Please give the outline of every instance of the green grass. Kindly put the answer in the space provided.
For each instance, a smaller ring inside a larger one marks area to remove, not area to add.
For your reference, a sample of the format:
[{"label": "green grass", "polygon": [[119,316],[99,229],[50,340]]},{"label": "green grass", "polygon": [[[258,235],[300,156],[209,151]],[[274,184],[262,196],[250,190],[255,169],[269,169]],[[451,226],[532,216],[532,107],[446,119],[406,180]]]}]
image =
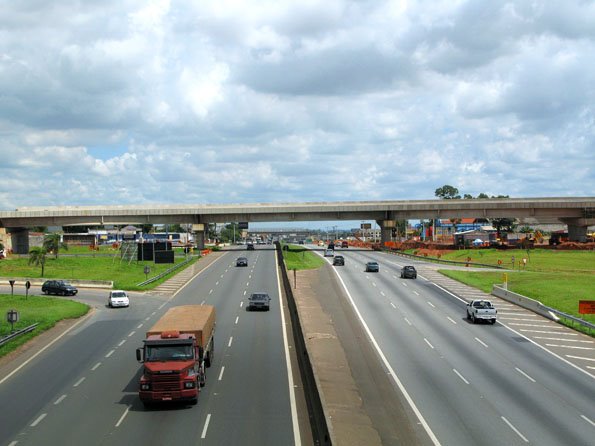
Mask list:
[{"label": "green grass", "polygon": [[86,314],[90,307],[81,303],[66,299],[54,298],[43,296],[30,296],[27,298],[21,295],[16,296],[6,295],[0,295],[0,314],[4,318],[0,326],[0,335],[4,336],[10,333],[11,325],[6,322],[5,316],[8,310],[18,310],[20,317],[19,322],[14,324],[15,331],[31,325],[35,323],[39,324],[34,331],[19,336],[0,347],[0,357],[1,357],[14,350],[25,343],[32,338],[51,328],[59,321],[63,319],[76,318],[80,317]]},{"label": "green grass", "polygon": [[314,269],[320,267],[325,263],[323,259],[306,248],[298,245],[283,245],[283,255],[288,270],[297,269],[297,270]]},{"label": "green grass", "polygon": [[[149,278],[157,275],[172,267],[172,264],[155,264],[151,262],[132,262],[120,261],[119,257],[107,256],[68,256],[60,255],[57,260],[52,256],[47,257],[43,279],[54,278],[88,280],[110,280],[114,282],[114,288],[130,290],[144,290],[151,289],[168,279],[171,275],[143,287],[138,287],[137,284],[145,280],[144,267],[149,266],[151,270]],[[29,265],[27,257],[17,258],[12,256],[0,262],[0,277],[16,277],[41,278],[41,267]],[[175,257],[175,263],[180,263],[184,261],[184,257]],[[175,274],[181,270],[176,270]]]}]

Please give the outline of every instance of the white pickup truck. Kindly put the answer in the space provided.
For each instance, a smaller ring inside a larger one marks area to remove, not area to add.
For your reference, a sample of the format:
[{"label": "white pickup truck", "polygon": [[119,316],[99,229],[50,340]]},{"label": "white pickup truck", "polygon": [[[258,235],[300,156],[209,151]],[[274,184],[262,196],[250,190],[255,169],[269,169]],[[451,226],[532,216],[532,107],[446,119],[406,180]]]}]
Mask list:
[{"label": "white pickup truck", "polygon": [[466,315],[467,319],[472,321],[474,324],[480,320],[484,320],[488,321],[492,324],[496,323],[497,314],[497,310],[490,301],[481,299],[479,300],[473,300],[467,304],[466,309]]}]

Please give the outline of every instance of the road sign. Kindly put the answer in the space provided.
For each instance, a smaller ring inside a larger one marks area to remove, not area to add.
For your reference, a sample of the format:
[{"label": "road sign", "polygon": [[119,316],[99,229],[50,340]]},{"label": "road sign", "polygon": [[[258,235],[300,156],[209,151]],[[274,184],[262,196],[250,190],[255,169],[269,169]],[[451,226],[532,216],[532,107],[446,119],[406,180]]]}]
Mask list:
[{"label": "road sign", "polygon": [[591,301],[584,300],[580,300],[579,303],[579,314],[595,314],[595,301],[591,300]]},{"label": "road sign", "polygon": [[30,281],[27,280],[25,284],[25,286],[27,290],[30,289],[31,285]]}]

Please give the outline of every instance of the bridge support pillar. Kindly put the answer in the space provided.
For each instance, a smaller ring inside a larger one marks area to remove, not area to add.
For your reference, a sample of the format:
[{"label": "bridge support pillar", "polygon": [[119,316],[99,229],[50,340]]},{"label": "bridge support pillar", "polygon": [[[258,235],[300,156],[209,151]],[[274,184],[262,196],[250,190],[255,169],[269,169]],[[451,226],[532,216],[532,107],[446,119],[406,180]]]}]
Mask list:
[{"label": "bridge support pillar", "polygon": [[197,249],[200,250],[204,250],[205,248],[205,225],[203,224],[193,224],[192,227],[192,231],[194,235],[195,243]]},{"label": "bridge support pillar", "polygon": [[390,242],[392,239],[392,229],[396,227],[396,220],[381,220],[377,222],[380,228],[381,236],[381,246],[384,247],[386,242]]},{"label": "bridge support pillar", "polygon": [[15,254],[28,254],[30,249],[29,242],[29,229],[19,229],[17,230],[12,230],[10,234],[11,240],[12,249]]}]

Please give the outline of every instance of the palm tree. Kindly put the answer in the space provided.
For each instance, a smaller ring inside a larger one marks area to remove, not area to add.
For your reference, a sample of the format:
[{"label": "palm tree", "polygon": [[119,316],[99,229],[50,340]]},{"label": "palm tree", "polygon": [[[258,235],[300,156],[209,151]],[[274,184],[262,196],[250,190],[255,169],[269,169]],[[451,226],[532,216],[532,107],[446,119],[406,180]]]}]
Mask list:
[{"label": "palm tree", "polygon": [[56,260],[58,258],[58,254],[60,249],[68,250],[68,246],[61,239],[61,235],[57,233],[49,234],[44,236],[43,247],[47,252],[54,252]]},{"label": "palm tree", "polygon": [[47,250],[43,247],[33,247],[29,252],[29,257],[28,264],[30,265],[32,264],[36,266],[41,266],[41,277],[45,276],[44,275],[44,269],[46,260]]}]

